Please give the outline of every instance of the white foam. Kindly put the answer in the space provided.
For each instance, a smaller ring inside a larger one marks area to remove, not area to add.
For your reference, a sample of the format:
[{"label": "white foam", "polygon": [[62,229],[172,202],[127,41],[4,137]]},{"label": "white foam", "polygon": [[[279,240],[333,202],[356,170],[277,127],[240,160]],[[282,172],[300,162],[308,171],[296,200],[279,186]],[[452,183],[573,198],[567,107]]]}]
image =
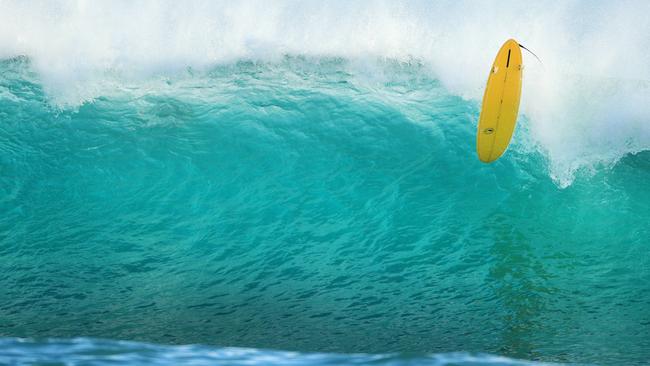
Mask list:
[{"label": "white foam", "polygon": [[534,50],[544,61],[544,69],[527,54],[522,110],[528,117],[532,138],[549,157],[554,178],[563,185],[569,184],[578,170],[613,163],[626,154],[650,149],[650,1],[588,1],[526,2],[519,0],[483,1],[325,1],[118,1],[5,1],[0,2],[0,59],[21,55],[29,56],[42,79],[46,91],[62,104],[79,103],[102,92],[94,86],[110,72],[138,79],[161,73],[172,73],[190,66],[199,69],[240,59],[275,60],[286,54],[342,57],[353,59],[384,57],[400,60],[418,59],[427,64],[450,91],[469,99],[480,100],[488,69],[496,51],[505,39],[512,37]]}]

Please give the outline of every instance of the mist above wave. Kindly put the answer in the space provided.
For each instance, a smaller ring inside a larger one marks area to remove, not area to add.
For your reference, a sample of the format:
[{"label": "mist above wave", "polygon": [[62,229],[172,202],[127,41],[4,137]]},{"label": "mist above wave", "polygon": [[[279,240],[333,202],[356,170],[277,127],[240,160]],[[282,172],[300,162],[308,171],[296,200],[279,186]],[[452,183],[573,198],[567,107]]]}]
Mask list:
[{"label": "mist above wave", "polygon": [[528,3],[520,1],[491,2],[447,1],[433,3],[425,1],[374,1],[348,2],[335,0],[322,3],[287,1],[192,1],[183,3],[138,1],[75,1],[31,2],[5,1],[0,18],[0,58],[28,56],[50,100],[62,106],[78,105],[106,93],[107,88],[119,89],[131,84],[185,72],[189,68],[206,71],[216,66],[247,60],[278,64],[287,54],[316,58],[340,58],[355,61],[351,73],[365,78],[385,71],[376,60],[417,61],[426,66],[420,70],[436,78],[451,92],[474,102],[480,102],[487,71],[497,49],[505,39],[513,37],[535,51],[543,59],[543,66],[526,54],[522,108],[530,142],[549,157],[552,177],[562,186],[570,184],[579,172],[612,165],[624,155],[650,149],[650,53],[650,22],[646,16],[650,11],[650,3],[641,1],[611,2],[562,2]]}]

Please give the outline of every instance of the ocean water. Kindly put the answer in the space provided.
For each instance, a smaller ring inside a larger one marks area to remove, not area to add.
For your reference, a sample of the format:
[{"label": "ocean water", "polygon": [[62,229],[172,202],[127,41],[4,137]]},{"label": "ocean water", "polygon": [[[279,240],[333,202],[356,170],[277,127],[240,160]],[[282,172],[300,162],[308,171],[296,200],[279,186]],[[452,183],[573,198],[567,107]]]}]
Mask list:
[{"label": "ocean water", "polygon": [[[190,2],[181,6],[170,2],[3,1],[0,32],[0,364],[64,363],[73,364],[210,364],[527,365],[539,362],[642,365],[650,362],[650,58],[648,2],[384,2]],[[523,97],[518,127],[508,152],[494,164],[480,164],[475,153],[475,133],[483,87],[496,49],[511,36],[538,53],[544,64],[525,54]]]},{"label": "ocean water", "polygon": [[77,338],[65,340],[52,340],[37,342],[21,339],[0,339],[0,362],[9,364],[86,365],[114,365],[118,364],[139,365],[211,365],[238,366],[263,365],[275,366],[288,365],[369,365],[392,366],[420,365],[427,366],[453,366],[457,365],[480,366],[506,365],[511,366],[551,366],[556,364],[521,361],[502,357],[480,354],[454,353],[419,356],[391,354],[356,354],[348,355],[329,353],[306,353],[239,348],[218,348],[194,345],[178,346],[165,346],[124,341],[111,341]]}]

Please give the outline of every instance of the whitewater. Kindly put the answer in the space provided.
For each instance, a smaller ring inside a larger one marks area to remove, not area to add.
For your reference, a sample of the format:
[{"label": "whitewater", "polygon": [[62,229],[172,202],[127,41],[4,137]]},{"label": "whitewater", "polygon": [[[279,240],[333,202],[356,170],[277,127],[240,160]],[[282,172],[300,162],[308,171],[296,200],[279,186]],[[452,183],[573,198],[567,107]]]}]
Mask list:
[{"label": "whitewater", "polygon": [[643,1],[599,2],[562,2],[533,4],[521,1],[489,2],[477,5],[471,2],[385,1],[358,2],[334,1],[318,4],[293,1],[195,2],[183,3],[169,2],[16,2],[4,1],[0,39],[0,57],[30,56],[51,98],[58,104],[76,106],[113,89],[112,81],[120,84],[181,71],[188,67],[205,70],[215,65],[243,59],[274,62],[288,54],[318,57],[342,57],[358,61],[370,78],[380,77],[371,64],[378,57],[406,62],[417,60],[426,64],[428,73],[441,81],[450,92],[471,100],[479,100],[485,81],[485,65],[489,65],[500,41],[513,37],[532,48],[545,62],[543,67],[528,56],[523,89],[522,114],[530,117],[529,125],[533,143],[550,158],[552,176],[563,186],[569,185],[577,171],[610,166],[624,155],[647,150],[650,145],[650,129],[647,122],[650,105],[650,53],[650,25],[646,18],[650,5]]},{"label": "whitewater", "polygon": [[[533,3],[518,1],[238,1],[0,1],[0,363],[67,362],[71,364],[141,363],[466,365],[560,363],[599,364],[643,364],[650,359],[650,187],[650,3],[642,1],[572,1]],[[509,150],[496,164],[480,164],[475,153],[476,127],[488,71],[500,44],[513,37],[540,56],[541,63],[526,52],[519,123]]]}]

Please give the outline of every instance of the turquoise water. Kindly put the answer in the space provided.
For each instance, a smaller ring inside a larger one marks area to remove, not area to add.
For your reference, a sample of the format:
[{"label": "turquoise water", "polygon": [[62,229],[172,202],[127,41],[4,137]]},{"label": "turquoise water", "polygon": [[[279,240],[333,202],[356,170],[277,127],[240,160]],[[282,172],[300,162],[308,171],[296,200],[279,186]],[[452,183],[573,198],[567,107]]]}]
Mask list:
[{"label": "turquoise water", "polygon": [[578,178],[566,189],[551,180],[544,155],[526,147],[526,118],[506,156],[493,165],[482,165],[475,157],[473,140],[479,104],[449,94],[415,64],[383,63],[390,80],[368,81],[349,73],[346,61],[289,59],[277,64],[236,63],[199,75],[186,73],[145,90],[128,90],[69,109],[51,106],[26,58],[2,61],[2,85],[0,240],[0,335],[16,337],[96,337],[178,344],[194,343],[325,353],[406,353],[483,352],[530,360],[591,363],[640,363],[650,358],[650,260],[648,256],[650,155],[645,152],[624,157],[618,164]]},{"label": "turquoise water", "polygon": [[[268,2],[92,2],[7,2],[0,15],[0,219],[0,364],[196,364],[529,365],[537,361],[575,364],[638,365],[650,363],[650,59],[650,2],[566,2],[530,4],[523,2],[330,1],[320,4],[287,0]],[[543,66],[526,54],[520,123],[506,155],[494,164],[481,164],[475,156],[475,131],[486,74],[500,42],[513,36],[540,55]]]}]

